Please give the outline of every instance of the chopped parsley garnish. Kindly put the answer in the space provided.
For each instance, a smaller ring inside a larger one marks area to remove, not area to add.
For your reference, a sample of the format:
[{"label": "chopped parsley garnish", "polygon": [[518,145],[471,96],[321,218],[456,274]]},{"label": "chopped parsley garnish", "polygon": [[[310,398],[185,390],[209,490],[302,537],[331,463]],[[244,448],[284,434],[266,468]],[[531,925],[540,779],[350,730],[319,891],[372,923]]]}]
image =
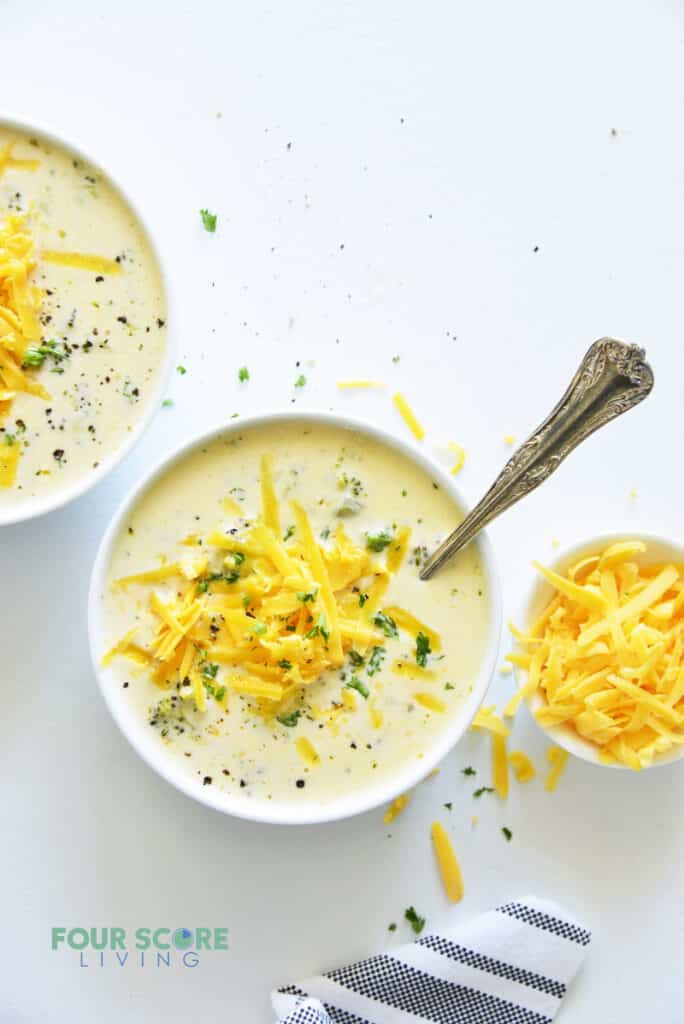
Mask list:
[{"label": "chopped parsley garnish", "polygon": [[306,385],[306,377],[301,373],[296,380],[294,384],[295,388],[300,388]]},{"label": "chopped parsley garnish", "polygon": [[371,651],[370,655],[367,662],[367,666],[366,670],[368,675],[372,676],[381,670],[383,661],[386,654],[385,648],[380,646],[374,646]]},{"label": "chopped parsley garnish", "polygon": [[420,917],[412,905],[405,910],[404,916],[411,926],[411,927],[415,934],[419,934],[423,931],[426,921],[425,917]]},{"label": "chopped parsley garnish", "polygon": [[507,826],[503,826],[501,831],[507,841],[511,841],[513,834],[511,830]]},{"label": "chopped parsley garnish", "polygon": [[276,716],[277,721],[284,726],[292,728],[296,726],[301,715],[301,710],[295,710],[289,713]]},{"label": "chopped parsley garnish", "polygon": [[7,431],[4,438],[6,446],[11,446],[15,444],[16,440],[16,435]]},{"label": "chopped parsley garnish", "polygon": [[222,686],[215,690],[214,696],[217,701],[222,701],[225,696],[226,690],[225,686]]},{"label": "chopped parsley garnish", "polygon": [[243,597],[242,602],[245,609],[249,608],[251,603],[251,599],[250,595],[246,594]]},{"label": "chopped parsley garnish", "polygon": [[171,407],[174,405],[173,400],[169,398],[166,398],[162,403],[162,407],[166,408]]},{"label": "chopped parsley garnish", "polygon": [[283,537],[283,541],[286,542],[294,535],[295,531],[295,525],[290,525],[287,529]]},{"label": "chopped parsley garnish", "polygon": [[197,584],[197,593],[207,593],[209,586],[213,582],[224,582],[229,584],[233,584],[240,578],[240,574],[235,569],[228,573],[217,572],[209,575],[199,580]]},{"label": "chopped parsley garnish", "polygon": [[368,687],[360,680],[356,676],[352,676],[350,680],[345,685],[345,687],[356,690],[363,698],[367,700],[370,694]]},{"label": "chopped parsley garnish", "polygon": [[216,679],[219,668],[218,664],[214,663],[206,662],[202,665],[201,674],[205,679]]},{"label": "chopped parsley garnish", "polygon": [[393,536],[386,529],[375,534],[366,533],[366,544],[367,548],[375,552],[381,552],[393,541]]},{"label": "chopped parsley garnish", "polygon": [[446,682],[444,686],[445,690],[454,690],[455,688],[454,684],[450,683],[451,682]]},{"label": "chopped parsley garnish", "polygon": [[395,924],[394,922],[389,924],[388,929],[389,932],[395,932],[397,928],[396,922]]},{"label": "chopped parsley garnish", "polygon": [[243,564],[245,560],[245,555],[242,551],[236,550],[231,553],[231,556],[236,566]]},{"label": "chopped parsley garnish", "polygon": [[398,630],[395,622],[393,618],[381,611],[374,616],[372,621],[377,627],[381,629],[386,637],[390,638],[394,638],[398,637]]},{"label": "chopped parsley garnish", "polygon": [[314,626],[305,634],[306,638],[312,638],[318,636],[320,636],[327,642],[329,638],[329,630],[327,629],[325,617],[321,616],[317,624]]},{"label": "chopped parsley garnish", "polygon": [[177,371],[180,375],[184,375],[187,373],[187,369],[182,365],[178,365],[176,369],[177,369]]},{"label": "chopped parsley garnish", "polygon": [[300,602],[304,604],[309,603],[315,601],[318,593],[318,589],[314,589],[313,591],[307,592],[297,592],[297,598]]},{"label": "chopped parsley garnish", "polygon": [[248,369],[246,366],[242,366],[238,372],[238,378],[240,382],[247,382],[250,378],[250,374]]},{"label": "chopped parsley garnish", "polygon": [[428,656],[431,652],[430,640],[428,636],[421,631],[419,631],[416,638],[416,653],[415,657],[417,663],[421,668],[426,666]]},{"label": "chopped parsley garnish", "polygon": [[468,766],[461,770],[463,775],[468,776],[475,776],[477,773],[475,769],[471,766]]},{"label": "chopped parsley garnish", "polygon": [[292,670],[292,663],[286,659],[282,659],[278,662],[278,666],[286,671]]},{"label": "chopped parsley garnish", "polygon": [[25,367],[41,366],[45,358],[45,354],[41,348],[29,347],[24,354],[23,365]]},{"label": "chopped parsley garnish", "polygon": [[265,634],[267,630],[267,627],[265,623],[258,622],[254,625],[253,630],[254,634],[261,636]]},{"label": "chopped parsley garnish", "polygon": [[366,593],[360,593],[358,598],[360,607],[363,607],[368,600],[370,596]]},{"label": "chopped parsley garnish", "polygon": [[40,366],[47,357],[51,357],[57,364],[68,357],[69,353],[65,344],[54,339],[48,339],[39,346],[31,346],[26,350],[22,363],[23,367],[31,367]]},{"label": "chopped parsley garnish", "polygon": [[201,209],[200,212],[202,223],[206,231],[213,233],[216,231],[217,219],[217,215],[209,212],[207,209]]},{"label": "chopped parsley garnish", "polygon": [[348,656],[351,663],[354,667],[360,667],[365,664],[365,660],[357,651],[352,648],[348,652]]},{"label": "chopped parsley garnish", "polygon": [[475,798],[479,798],[485,793],[493,793],[496,791],[491,787],[484,786],[474,791],[473,795]]},{"label": "chopped parsley garnish", "polygon": [[448,802],[443,805],[447,810],[451,811],[453,806],[453,804],[452,802]]}]

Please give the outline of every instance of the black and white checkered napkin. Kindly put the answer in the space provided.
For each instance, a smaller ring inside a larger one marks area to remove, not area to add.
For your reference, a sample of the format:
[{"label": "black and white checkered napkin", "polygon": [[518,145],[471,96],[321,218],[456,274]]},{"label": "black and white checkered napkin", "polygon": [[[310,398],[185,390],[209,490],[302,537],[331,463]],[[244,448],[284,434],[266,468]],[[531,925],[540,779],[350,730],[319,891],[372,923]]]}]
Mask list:
[{"label": "black and white checkered napkin", "polygon": [[271,993],[274,1010],[282,1024],[491,1024],[546,1024],[554,1018],[569,985],[582,963],[592,935],[559,906],[532,897],[523,901],[508,903],[454,928],[422,937],[417,941]]}]

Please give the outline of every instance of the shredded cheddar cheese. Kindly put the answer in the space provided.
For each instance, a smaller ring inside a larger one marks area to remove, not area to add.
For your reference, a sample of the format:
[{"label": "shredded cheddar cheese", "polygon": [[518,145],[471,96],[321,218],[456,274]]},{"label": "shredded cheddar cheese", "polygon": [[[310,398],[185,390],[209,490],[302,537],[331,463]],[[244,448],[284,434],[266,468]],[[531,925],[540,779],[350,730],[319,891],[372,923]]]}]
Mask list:
[{"label": "shredded cheddar cheese", "polygon": [[460,866],[448,834],[440,822],[433,822],[431,829],[431,833],[438,865],[444,888],[448,898],[453,902],[458,902],[462,899],[464,892],[464,886]]},{"label": "shredded cheddar cheese", "polygon": [[[40,315],[44,294],[31,280],[36,265],[33,253],[33,241],[26,224],[27,214],[11,214],[0,228],[0,424],[6,416],[17,393],[24,392],[46,399],[50,397],[47,392],[34,378],[34,373],[24,364],[30,346],[39,343],[41,336]],[[10,486],[14,481],[20,449],[12,445],[7,445],[16,449],[12,452],[3,451],[0,472],[0,486]]]},{"label": "shredded cheddar cheese", "polygon": [[568,757],[568,752],[556,746],[551,746],[547,751],[547,758],[551,766],[550,770],[545,781],[545,789],[550,792],[555,790],[560,776],[564,770]]},{"label": "shredded cheddar cheese", "polygon": [[444,713],[446,710],[446,704],[439,698],[430,693],[424,692],[416,692],[413,696],[415,701],[422,706],[431,711],[438,713]]},{"label": "shredded cheddar cheese", "polygon": [[120,263],[105,257],[89,254],[56,250],[43,250],[40,255],[44,261],[57,265],[71,267],[88,271],[98,274],[120,275],[123,269]]},{"label": "shredded cheddar cheese", "polygon": [[508,659],[527,673],[527,679],[503,713],[513,714],[521,700],[538,694],[544,701],[535,714],[542,727],[566,726],[597,747],[600,760],[606,763],[618,763],[637,770],[652,764],[655,757],[684,742],[684,566],[672,564],[649,564],[641,559],[646,547],[642,542],[629,540],[610,545],[605,551],[581,559],[562,574],[537,566],[557,593],[527,634],[515,631],[521,650]]},{"label": "shredded cheddar cheese", "polygon": [[[29,213],[9,214],[0,228],[0,426],[9,413],[13,401],[19,393],[29,394],[45,401],[49,400],[50,394],[36,378],[36,371],[46,358],[54,358],[59,349],[53,339],[43,340],[41,321],[44,293],[33,281],[36,264],[33,238],[28,224]],[[122,268],[118,263],[100,257],[44,251],[41,259],[102,273],[120,273]],[[11,487],[15,481],[22,445],[7,443],[7,450],[0,451],[0,487]],[[12,143],[0,148],[0,176],[6,167],[33,170],[38,161],[15,159],[12,155]]]},{"label": "shredded cheddar cheese", "polygon": [[529,757],[523,751],[511,751],[507,757],[518,782],[523,783],[530,781],[535,777],[536,773],[534,766]]},{"label": "shredded cheddar cheese", "polygon": [[425,431],[413,412],[405,398],[401,393],[396,393],[393,397],[393,402],[407,425],[418,441],[425,437]]},{"label": "shredded cheddar cheese", "polygon": [[[145,608],[138,587],[147,598],[149,640],[135,644],[128,633],[104,656],[103,663],[120,656],[147,666],[152,680],[162,689],[175,688],[183,700],[194,700],[197,710],[207,709],[207,693],[224,706],[229,694],[240,697],[256,715],[294,725],[302,712],[305,690],[327,672],[340,670],[351,650],[354,657],[351,676],[344,672],[331,708],[311,707],[313,718],[334,729],[339,715],[351,712],[366,714],[372,729],[381,729],[384,719],[377,693],[371,693],[353,674],[353,667],[383,644],[383,621],[413,640],[422,632],[434,653],[443,650],[440,635],[405,609],[390,604],[379,613],[388,583],[401,566],[410,538],[410,529],[400,527],[386,549],[384,565],[367,547],[355,544],[340,522],[326,547],[317,542],[306,510],[297,500],[288,503],[294,530],[283,535],[283,516],[276,489],[277,476],[270,455],[262,455],[260,467],[260,515],[246,515],[244,505],[225,500],[225,513],[245,522],[239,529],[210,531],[206,536],[181,537],[179,544],[193,549],[180,557],[162,559],[161,565],[118,578],[113,585]],[[413,699],[430,711],[442,713],[448,709],[444,701],[430,693],[418,692]],[[296,745],[302,760],[313,766],[319,758],[307,740]],[[430,682],[438,672],[415,665],[408,677]],[[360,604],[361,591],[369,598]]]},{"label": "shredded cheddar cheese", "polygon": [[10,168],[14,169],[32,171],[37,169],[40,162],[36,159],[24,159],[16,158],[12,155],[15,143],[11,142],[0,148],[0,178],[6,169]]},{"label": "shredded cheddar cheese", "polygon": [[498,733],[491,733],[492,755],[492,775],[494,787],[497,793],[501,799],[507,799],[509,787],[508,760],[506,746],[506,737]]},{"label": "shredded cheddar cheese", "polygon": [[487,707],[481,707],[476,714],[471,725],[471,730],[475,730],[484,729],[504,737],[508,736],[510,731],[498,717],[495,713],[495,705]]},{"label": "shredded cheddar cheese", "polygon": [[466,458],[466,452],[462,446],[454,442],[449,444],[449,449],[454,453],[456,460],[450,471],[452,475],[457,475],[464,466]]},{"label": "shredded cheddar cheese", "polygon": [[386,825],[392,823],[395,819],[405,808],[408,803],[410,798],[410,794],[402,794],[396,798],[388,808],[383,817],[383,821]]},{"label": "shredded cheddar cheese", "polygon": [[338,389],[342,390],[365,389],[384,389],[385,385],[375,381],[367,379],[351,379],[347,380],[342,380],[337,382]]}]

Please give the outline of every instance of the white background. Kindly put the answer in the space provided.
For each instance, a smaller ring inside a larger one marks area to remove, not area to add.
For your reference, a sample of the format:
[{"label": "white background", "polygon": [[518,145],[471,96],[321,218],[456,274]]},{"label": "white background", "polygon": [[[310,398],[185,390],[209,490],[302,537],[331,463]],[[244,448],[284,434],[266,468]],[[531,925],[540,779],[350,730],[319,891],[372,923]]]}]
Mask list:
[{"label": "white background", "polygon": [[[85,609],[89,570],[102,532],[115,506],[148,465],[187,436],[236,412],[289,407],[299,371],[308,378],[297,405],[345,410],[404,432],[386,394],[339,395],[334,381],[347,375],[373,377],[405,390],[434,442],[459,440],[469,455],[460,485],[474,502],[507,458],[504,434],[526,435],[556,401],[589,342],[608,333],[646,345],[656,374],[656,391],[644,405],[591,440],[539,491],[490,529],[502,572],[508,614],[515,613],[531,580],[530,559],[553,557],[553,544],[627,526],[677,535],[681,518],[684,166],[684,14],[676,0],[647,2],[328,3],[36,3],[2,0],[0,10],[2,106],[7,114],[39,122],[82,144],[132,192],[147,216],[166,259],[175,302],[173,326],[187,374],[172,379],[173,409],[163,409],[132,457],[90,495],[46,519],[2,530],[0,771],[4,825],[0,854],[0,1020],[10,1022],[181,1022],[189,1019],[261,1024],[269,1022],[268,989],[410,937],[401,914],[412,903],[434,924],[457,920],[527,891],[560,900],[596,932],[590,956],[560,1015],[563,1024],[681,1021],[684,764],[636,776],[572,762],[553,797],[537,781],[513,790],[507,804],[473,796],[459,769],[472,762],[489,782],[488,742],[471,734],[389,830],[378,814],[312,829],[267,828],[222,817],[179,795],[138,760],[105,711],[86,652]],[[49,952],[52,925],[229,926],[232,950],[207,956],[198,969],[79,968],[74,954]],[[427,829],[436,815],[451,826],[465,875],[466,897],[456,909],[448,906],[437,878]],[[544,742],[524,713],[514,737],[543,766]],[[205,205],[220,215],[215,237],[203,232],[197,211]],[[510,676],[492,684],[496,700],[511,692]],[[243,363],[252,371],[247,386],[236,381]]]}]

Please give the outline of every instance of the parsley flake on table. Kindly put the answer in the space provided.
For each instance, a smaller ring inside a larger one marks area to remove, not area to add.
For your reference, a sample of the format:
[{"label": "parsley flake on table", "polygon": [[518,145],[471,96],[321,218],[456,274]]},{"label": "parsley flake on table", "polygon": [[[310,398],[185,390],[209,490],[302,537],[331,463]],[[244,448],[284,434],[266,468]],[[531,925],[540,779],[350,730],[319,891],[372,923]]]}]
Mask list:
[{"label": "parsley flake on table", "polygon": [[475,798],[479,798],[485,793],[494,793],[495,791],[493,787],[484,786],[474,791],[473,795]]},{"label": "parsley flake on table", "polygon": [[419,934],[423,931],[426,921],[425,917],[420,917],[412,905],[405,910],[404,916],[411,926],[411,927],[415,934]]},{"label": "parsley flake on table", "polygon": [[213,233],[216,231],[217,221],[217,215],[212,213],[206,209],[202,209],[200,212],[202,223],[206,231]]},{"label": "parsley flake on table", "polygon": [[428,636],[421,631],[419,631],[416,637],[416,650],[415,659],[418,666],[425,668],[428,656],[431,652],[430,640]]},{"label": "parsley flake on table", "polygon": [[477,773],[475,769],[471,766],[468,766],[461,770],[465,776],[475,776]]},{"label": "parsley flake on table", "polygon": [[305,375],[300,374],[295,381],[294,386],[296,388],[300,388],[305,386],[307,382]]},{"label": "parsley flake on table", "polygon": [[177,371],[180,375],[184,375],[187,373],[187,369],[182,365],[178,365],[176,369],[177,369]]},{"label": "parsley flake on table", "polygon": [[513,833],[507,826],[503,826],[501,831],[507,841],[511,841]]},{"label": "parsley flake on table", "polygon": [[238,372],[238,378],[240,382],[247,382],[250,378],[250,374],[248,369],[246,366],[242,366]]}]

